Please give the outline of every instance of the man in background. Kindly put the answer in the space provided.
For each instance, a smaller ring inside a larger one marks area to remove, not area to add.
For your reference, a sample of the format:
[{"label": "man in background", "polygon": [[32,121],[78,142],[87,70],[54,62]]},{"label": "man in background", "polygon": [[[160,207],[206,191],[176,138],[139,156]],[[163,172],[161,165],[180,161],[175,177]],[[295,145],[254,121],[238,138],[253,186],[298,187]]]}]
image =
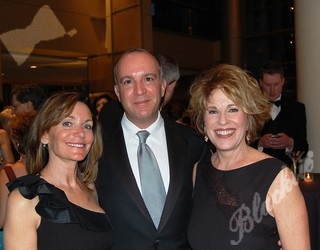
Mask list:
[{"label": "man in background", "polygon": [[261,132],[261,136],[258,142],[258,149],[259,149],[268,154],[285,162],[289,167],[293,163],[286,153],[298,150],[303,151],[306,156],[308,149],[307,135],[306,128],[306,115],[305,106],[303,103],[293,100],[282,95],[282,91],[285,83],[284,70],[280,63],[274,62],[267,62],[260,70],[260,77],[259,82],[262,90],[267,96],[272,105],[271,118],[265,125]]},{"label": "man in background", "polygon": [[180,77],[180,72],[178,64],[174,59],[169,56],[165,55],[157,54],[155,56],[159,63],[163,73],[163,77],[166,82],[166,87],[165,94],[162,100],[161,106],[162,108],[172,99],[174,92],[175,89],[178,83],[178,81]]},{"label": "man in background", "polygon": [[12,94],[11,104],[12,110],[14,114],[18,115],[22,113],[36,113],[37,111],[41,106],[45,99],[45,95],[43,89],[39,86],[35,84],[25,84],[21,85],[17,85],[17,87],[13,89]]}]

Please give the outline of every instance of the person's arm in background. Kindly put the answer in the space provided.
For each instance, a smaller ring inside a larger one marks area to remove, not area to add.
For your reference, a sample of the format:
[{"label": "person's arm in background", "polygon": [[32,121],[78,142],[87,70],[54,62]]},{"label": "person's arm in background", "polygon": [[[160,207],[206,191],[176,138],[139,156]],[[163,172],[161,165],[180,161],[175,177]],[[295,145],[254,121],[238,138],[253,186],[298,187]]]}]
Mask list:
[{"label": "person's arm in background", "polygon": [[7,203],[8,199],[9,191],[6,185],[7,182],[9,181],[7,176],[4,170],[2,168],[0,171],[0,209],[0,228],[3,228],[5,219]]},{"label": "person's arm in background", "polygon": [[14,164],[15,162],[11,147],[11,144],[7,131],[3,129],[0,129],[0,150],[2,154],[3,159],[2,166],[4,166],[7,164]]}]

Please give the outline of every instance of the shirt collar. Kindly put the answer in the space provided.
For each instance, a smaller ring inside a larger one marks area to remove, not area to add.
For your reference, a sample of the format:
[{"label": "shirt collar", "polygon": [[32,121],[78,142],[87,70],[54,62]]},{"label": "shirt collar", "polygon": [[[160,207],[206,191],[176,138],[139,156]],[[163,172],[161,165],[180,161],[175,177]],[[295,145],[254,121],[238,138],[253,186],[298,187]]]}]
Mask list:
[{"label": "shirt collar", "polygon": [[161,115],[160,116],[160,112],[158,112],[158,116],[156,121],[148,127],[144,129],[139,128],[128,119],[125,113],[124,114],[122,119],[121,122],[123,129],[127,131],[132,137],[134,137],[138,131],[145,130],[146,130],[151,134],[153,134],[160,130],[164,123],[164,121]]}]

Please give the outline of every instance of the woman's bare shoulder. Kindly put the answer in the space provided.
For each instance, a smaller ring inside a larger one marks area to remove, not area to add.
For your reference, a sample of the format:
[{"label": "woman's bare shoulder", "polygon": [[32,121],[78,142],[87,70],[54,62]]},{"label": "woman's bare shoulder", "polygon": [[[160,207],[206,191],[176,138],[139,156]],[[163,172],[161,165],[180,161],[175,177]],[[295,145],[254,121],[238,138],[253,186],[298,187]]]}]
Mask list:
[{"label": "woman's bare shoulder", "polygon": [[28,208],[32,207],[34,208],[38,202],[39,200],[38,196],[37,196],[32,199],[28,199],[24,197],[23,196],[20,192],[18,188],[10,192],[8,199],[8,206],[9,208],[12,204],[13,205],[12,208],[15,209],[23,211]]}]

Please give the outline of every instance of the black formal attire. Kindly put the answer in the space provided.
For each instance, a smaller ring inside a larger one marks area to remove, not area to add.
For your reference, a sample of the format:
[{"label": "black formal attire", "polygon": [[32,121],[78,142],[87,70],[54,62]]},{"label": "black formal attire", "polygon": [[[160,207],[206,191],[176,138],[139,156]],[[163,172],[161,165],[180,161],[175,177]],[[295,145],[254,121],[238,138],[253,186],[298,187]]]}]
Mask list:
[{"label": "black formal attire", "polygon": [[107,250],[111,249],[113,234],[111,225],[106,214],[88,210],[70,202],[63,191],[47,182],[38,176],[32,175],[28,175],[16,179],[9,183],[8,187],[11,192],[14,188],[18,188],[22,196],[28,199],[32,199],[37,196],[39,197],[39,202],[36,206],[35,210],[41,217],[41,221],[37,231],[37,249],[51,250],[68,250],[73,249],[82,250]]},{"label": "black formal attire", "polygon": [[[281,111],[274,120],[270,119],[264,126],[261,132],[261,136],[268,133],[274,134],[281,133],[285,133],[294,140],[294,145],[293,150],[297,150],[304,151],[304,157],[308,151],[308,147],[306,127],[306,115],[305,106],[303,103],[297,102],[288,98],[282,97],[281,100]],[[291,166],[292,162],[290,158],[285,154],[285,149],[280,149],[264,148],[262,151],[284,162],[289,166]]]},{"label": "black formal attire", "polygon": [[[192,173],[194,165],[200,158],[205,146],[203,139],[195,135],[194,131],[188,127],[177,123],[164,118],[164,123],[167,145],[170,177],[169,186],[162,215],[158,229],[156,229],[146,207],[135,179],[128,157],[122,128],[120,119],[110,132],[103,128],[104,138],[104,153],[100,161],[98,177],[96,185],[101,206],[108,212],[114,231],[114,241],[112,249],[119,250],[145,250],[149,249],[168,250],[176,250],[189,249],[187,238],[187,228],[192,206],[192,194],[193,190],[192,179]],[[100,120],[103,117],[107,118],[109,117],[100,114]],[[103,125],[109,122],[101,120]]]},{"label": "black formal attire", "polygon": [[207,157],[198,164],[196,178],[194,193],[194,203],[188,231],[188,236],[190,244],[193,250],[210,250],[215,249],[219,250],[238,249],[279,249],[278,243],[279,237],[276,224],[275,219],[266,212],[266,208],[265,199],[270,186],[283,167],[284,163],[274,158],[265,159],[237,169],[226,171],[222,171],[215,168],[211,162],[211,153]]},{"label": "black formal attire", "polygon": [[[114,127],[120,122],[124,112],[123,108],[121,104],[118,100],[112,100],[104,104],[99,114],[98,118],[101,122],[104,131],[108,132],[113,131]],[[107,133],[103,133],[106,134],[107,136]]]}]

